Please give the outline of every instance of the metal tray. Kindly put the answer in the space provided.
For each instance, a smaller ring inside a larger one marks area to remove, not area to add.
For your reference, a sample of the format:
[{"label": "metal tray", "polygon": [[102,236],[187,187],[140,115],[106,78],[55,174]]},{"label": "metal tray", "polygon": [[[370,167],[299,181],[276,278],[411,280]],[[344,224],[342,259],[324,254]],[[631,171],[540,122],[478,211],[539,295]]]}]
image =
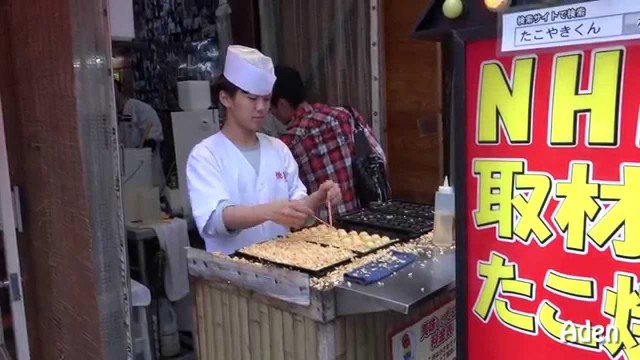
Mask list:
[{"label": "metal tray", "polygon": [[413,239],[416,237],[411,234],[374,227],[370,225],[355,224],[350,222],[340,221],[336,218],[335,225],[337,227],[343,229],[346,231],[355,231],[359,232],[364,231],[370,234],[377,234],[381,236],[386,236],[392,239],[396,239],[400,242]]},{"label": "metal tray", "polygon": [[[372,248],[366,251],[363,251],[350,248],[337,246],[316,241],[312,240],[304,240],[312,243],[319,245],[327,247],[336,247],[342,249],[351,251],[357,254],[357,258],[358,257],[370,254],[384,248],[392,246],[405,239],[406,238],[399,238],[396,233],[392,232],[382,231],[375,230],[377,231],[370,233],[370,235],[377,234],[380,236],[385,236],[390,237],[391,241],[387,243],[374,248]],[[344,230],[348,232],[351,231],[355,231],[359,233],[363,231],[368,232],[369,228],[365,227],[351,226],[347,226],[343,227],[338,224],[336,219],[335,228]],[[318,226],[318,224],[314,224],[316,225],[307,226],[295,231],[300,231],[306,229]]]},{"label": "metal tray", "polygon": [[375,202],[371,203],[369,207],[372,210],[390,214],[397,214],[420,218],[424,218],[433,220],[434,216],[434,207],[431,205],[414,202],[397,200],[391,200],[379,203]]},{"label": "metal tray", "polygon": [[[341,249],[348,250],[358,255],[356,257],[364,256],[385,248],[392,246],[397,243],[401,241],[400,239],[396,238],[391,238],[391,241],[377,247],[371,248],[365,251],[351,248],[338,246],[324,243],[312,240],[305,240],[305,241],[324,246],[336,247]],[[366,231],[365,229],[361,231]]]},{"label": "metal tray", "polygon": [[284,263],[264,259],[256,256],[247,254],[242,252],[239,250],[232,255],[248,260],[256,262],[263,264],[276,266],[282,268],[298,271],[317,277],[322,277],[326,275],[331,271],[338,267],[346,264],[352,261],[355,257],[344,260],[343,261],[328,265],[320,269],[312,269],[306,268]]},{"label": "metal tray", "polygon": [[[286,268],[306,273],[313,276],[322,277],[337,267],[344,265],[350,262],[359,255],[359,254],[351,250],[354,254],[354,256],[341,261],[336,262],[319,269],[312,269],[272,260],[265,259],[258,256],[246,253],[239,249],[232,255],[242,258],[264,264],[268,264]],[[329,245],[315,244],[324,247],[330,247]],[[259,243],[275,240],[273,238]],[[281,236],[277,238],[282,238]]]},{"label": "metal tray", "polygon": [[[389,237],[404,240],[416,238],[430,232],[433,228],[433,220],[397,214],[389,214],[369,209],[363,209],[350,213],[346,214],[336,219],[337,226],[346,230],[365,231],[372,233],[384,234]],[[402,224],[403,221],[410,224]]]}]

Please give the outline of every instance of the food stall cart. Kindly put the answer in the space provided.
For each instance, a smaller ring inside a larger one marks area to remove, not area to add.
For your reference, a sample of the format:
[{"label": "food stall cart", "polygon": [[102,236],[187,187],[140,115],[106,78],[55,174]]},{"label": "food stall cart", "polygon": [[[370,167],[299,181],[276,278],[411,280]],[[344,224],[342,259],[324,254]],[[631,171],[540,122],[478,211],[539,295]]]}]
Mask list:
[{"label": "food stall cart", "polygon": [[454,82],[457,216],[457,338],[459,359],[640,359],[640,293],[637,288],[640,250],[636,228],[640,222],[636,209],[626,204],[637,203],[640,184],[638,127],[640,56],[640,1],[602,0],[504,13],[498,26],[457,30],[454,39],[455,78]]},{"label": "food stall cart", "polygon": [[[285,238],[269,241],[243,249],[230,257],[189,248],[188,254],[190,275],[195,298],[196,348],[200,359],[401,359],[431,350],[432,346],[444,356],[446,351],[450,356],[455,349],[454,258],[454,249],[434,247],[429,230],[415,239],[407,234],[394,237],[376,234],[372,227],[356,233],[356,216],[362,229],[381,216],[387,219],[409,218],[399,214],[392,215],[365,209],[365,213],[347,215],[336,222],[337,229],[321,225],[296,232]],[[369,284],[359,283],[357,275],[369,274],[377,272],[377,278],[368,278]],[[395,260],[408,255],[413,261],[400,264]],[[335,246],[336,239],[349,245],[350,250]],[[355,280],[344,280],[345,273],[353,275]],[[388,265],[391,270],[380,270]],[[296,265],[284,265],[288,261]],[[414,223],[415,230],[421,227]]]}]

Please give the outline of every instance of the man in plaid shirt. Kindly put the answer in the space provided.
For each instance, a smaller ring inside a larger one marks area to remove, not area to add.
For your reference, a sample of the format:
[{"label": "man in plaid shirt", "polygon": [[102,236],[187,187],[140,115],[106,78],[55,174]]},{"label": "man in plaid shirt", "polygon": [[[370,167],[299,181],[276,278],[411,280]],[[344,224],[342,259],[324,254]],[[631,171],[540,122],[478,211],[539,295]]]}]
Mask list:
[{"label": "man in plaid shirt", "polygon": [[[307,102],[304,86],[299,73],[290,67],[279,66],[275,68],[276,79],[271,96],[271,110],[274,116],[287,125],[287,129],[280,138],[290,149],[299,166],[299,175],[309,192],[314,192],[325,180],[331,180],[338,184],[341,190],[342,202],[331,206],[339,216],[357,209],[359,205],[355,190],[352,164],[355,152],[354,139],[355,120],[363,128],[372,150],[386,163],[383,150],[366,123],[358,113],[352,109],[354,117],[348,109],[317,103],[311,104]],[[326,209],[321,209],[319,217],[326,219],[328,215]]]}]

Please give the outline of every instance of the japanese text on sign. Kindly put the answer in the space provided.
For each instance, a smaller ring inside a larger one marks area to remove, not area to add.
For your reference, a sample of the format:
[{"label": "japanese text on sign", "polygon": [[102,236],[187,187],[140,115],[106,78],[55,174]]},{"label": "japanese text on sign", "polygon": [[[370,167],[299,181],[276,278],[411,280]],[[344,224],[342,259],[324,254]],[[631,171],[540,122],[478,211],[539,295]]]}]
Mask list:
[{"label": "japanese text on sign", "polygon": [[393,350],[393,359],[412,360],[424,359],[425,360],[448,360],[455,359],[455,300],[447,300],[439,308],[416,323],[391,336],[392,341],[391,346]]},{"label": "japanese text on sign", "polygon": [[619,34],[619,28],[622,18],[618,17],[616,18],[607,18],[595,20],[579,21],[567,23],[516,28],[516,47],[531,44],[540,44],[569,41],[587,37],[591,38],[600,37],[611,37]]},{"label": "japanese text on sign", "polygon": [[636,39],[640,39],[640,2],[633,0],[603,0],[597,2],[581,4],[580,6],[560,6],[546,9],[541,11],[537,10],[502,15],[502,36],[501,51],[505,52],[598,42]]},{"label": "japanese text on sign", "polygon": [[478,180],[479,188],[478,208],[473,213],[476,227],[496,227],[496,237],[503,241],[513,242],[517,239],[527,245],[533,238],[541,245],[545,245],[554,238],[552,228],[542,215],[552,199],[557,199],[559,203],[554,212],[553,220],[564,236],[564,248],[568,253],[587,254],[588,245],[597,246],[600,250],[609,247],[614,258],[620,261],[640,261],[640,220],[633,209],[640,203],[640,163],[628,163],[621,166],[620,182],[614,184],[591,180],[591,170],[594,166],[587,161],[576,161],[572,163],[567,179],[552,179],[548,174],[527,171],[526,160],[503,159],[474,159],[473,171]]},{"label": "japanese text on sign", "polygon": [[[473,310],[474,314],[484,322],[489,321],[489,317],[493,314],[506,326],[516,331],[533,335],[537,335],[540,329],[553,340],[560,342],[567,342],[574,346],[594,350],[606,350],[611,356],[617,356],[622,352],[630,359],[640,359],[640,330],[634,323],[640,320],[640,293],[637,289],[640,284],[635,274],[619,272],[611,282],[616,285],[602,289],[602,315],[611,321],[606,328],[616,335],[606,337],[607,341],[598,342],[596,334],[579,337],[577,333],[566,335],[566,326],[569,321],[560,318],[561,309],[546,298],[540,302],[537,313],[528,313],[512,309],[507,296],[517,296],[532,300],[536,298],[534,282],[519,277],[518,264],[509,262],[506,256],[493,251],[489,260],[478,264],[478,277],[484,281]],[[544,282],[544,287],[555,293],[580,301],[595,301],[597,297],[596,279],[582,278],[549,270]]]},{"label": "japanese text on sign", "polygon": [[[640,48],[627,45],[552,54],[530,54],[503,61],[494,60],[494,49],[472,56],[480,47],[468,51],[467,58],[473,60],[467,71],[476,71],[473,84],[467,88],[470,125],[467,134],[467,206],[470,296],[469,322],[470,332],[487,331],[489,336],[513,334],[514,349],[528,341],[552,349],[562,348],[567,359],[600,358],[640,360],[640,262],[640,178],[640,87],[629,81],[640,74],[635,64],[640,63]],[[529,21],[538,22],[522,27],[531,30],[537,27],[556,28],[548,37],[562,36],[550,13]],[[513,358],[517,350],[484,348],[476,342],[472,351],[492,351],[491,358]],[[589,19],[588,12],[585,17],[573,20],[574,24],[585,24],[579,30],[590,29],[601,34],[605,27],[598,28],[599,19]],[[523,360],[552,357],[553,350],[545,350],[540,353],[523,355]]]},{"label": "japanese text on sign", "polygon": [[[528,168],[524,159],[474,159],[473,174],[478,180],[478,208],[474,213],[475,226],[480,227],[495,227],[498,240],[514,242],[514,235],[526,244],[533,238],[543,246],[555,237],[552,227],[541,216],[553,199],[559,203],[552,218],[564,236],[565,248],[568,252],[586,254],[588,241],[599,248],[611,247],[613,256],[621,261],[640,260],[640,221],[635,222],[627,218],[635,213],[628,208],[640,202],[640,164],[630,163],[621,165],[619,181],[614,183],[593,180],[591,173],[593,166],[589,161],[573,161],[564,178],[556,179],[547,174]],[[553,146],[574,146],[578,143],[575,116],[580,113],[589,113],[591,117],[585,141],[588,146],[619,146],[619,106],[621,94],[620,79],[624,63],[624,48],[593,52],[590,93],[582,93],[578,90],[583,59],[580,53],[555,56],[549,123],[548,145]],[[482,65],[477,127],[477,143],[486,145],[499,143],[499,127],[501,122],[509,144],[527,144],[532,142],[532,92],[536,69],[536,57],[514,59],[512,81],[508,81],[503,68],[497,63],[486,63]]]}]

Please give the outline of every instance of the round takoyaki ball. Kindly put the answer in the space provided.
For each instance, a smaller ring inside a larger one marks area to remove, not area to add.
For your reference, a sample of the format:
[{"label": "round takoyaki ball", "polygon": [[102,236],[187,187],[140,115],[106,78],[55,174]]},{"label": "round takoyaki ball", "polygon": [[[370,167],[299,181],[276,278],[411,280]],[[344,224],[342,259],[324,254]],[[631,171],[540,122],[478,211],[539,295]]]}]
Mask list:
[{"label": "round takoyaki ball", "polygon": [[391,242],[391,239],[389,237],[385,236],[384,236],[380,239],[385,243]]},{"label": "round takoyaki ball", "polygon": [[338,231],[337,229],[337,234],[342,237],[347,235],[347,232],[343,229],[339,229]]},{"label": "round takoyaki ball", "polygon": [[363,231],[359,233],[360,237],[370,236],[369,235],[367,232]]},{"label": "round takoyaki ball", "polygon": [[371,238],[375,241],[381,240],[381,239],[380,235],[376,234],[371,235]]},{"label": "round takoyaki ball", "polygon": [[329,229],[328,228],[326,225],[322,224],[318,226],[317,225],[317,229],[321,231],[325,231]]},{"label": "round takoyaki ball", "polygon": [[349,234],[350,236],[354,236],[359,234],[355,231],[350,231]]}]

